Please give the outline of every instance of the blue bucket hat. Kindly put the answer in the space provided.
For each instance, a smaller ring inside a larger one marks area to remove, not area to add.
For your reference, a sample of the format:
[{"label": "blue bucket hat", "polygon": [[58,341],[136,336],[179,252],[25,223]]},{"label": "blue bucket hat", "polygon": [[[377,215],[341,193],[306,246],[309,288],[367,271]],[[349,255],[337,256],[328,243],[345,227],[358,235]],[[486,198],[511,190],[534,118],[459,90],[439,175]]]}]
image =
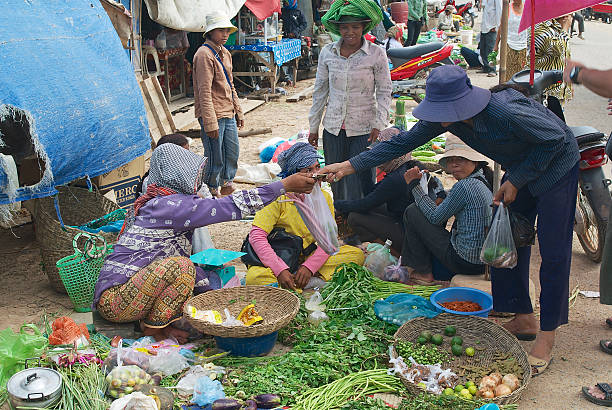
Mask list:
[{"label": "blue bucket hat", "polygon": [[456,122],[466,120],[481,112],[489,103],[491,94],[489,90],[473,86],[465,71],[458,66],[446,65],[433,69],[426,80],[426,97],[413,111],[413,116],[419,119],[431,122]]}]

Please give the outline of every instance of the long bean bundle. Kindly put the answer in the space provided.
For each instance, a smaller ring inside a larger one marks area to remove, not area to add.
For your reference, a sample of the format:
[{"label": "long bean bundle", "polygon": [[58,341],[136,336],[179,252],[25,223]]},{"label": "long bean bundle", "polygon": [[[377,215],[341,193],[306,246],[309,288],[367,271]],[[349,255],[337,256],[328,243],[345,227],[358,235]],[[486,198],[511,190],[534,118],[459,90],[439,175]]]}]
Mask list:
[{"label": "long bean bundle", "polygon": [[80,365],[64,368],[57,368],[62,377],[62,396],[60,401],[55,408],[65,410],[80,410],[84,409],[93,410],[103,410],[107,409],[109,405],[104,396],[106,389],[106,382],[103,374],[97,365],[93,364],[87,366]]},{"label": "long bean bundle", "polygon": [[399,391],[402,387],[399,379],[392,375],[388,374],[387,369],[374,369],[350,374],[344,377],[322,386],[308,390],[299,396],[297,400],[296,410],[327,410],[340,407],[345,404],[348,400],[353,399],[357,400],[367,395],[378,393],[393,393]]}]

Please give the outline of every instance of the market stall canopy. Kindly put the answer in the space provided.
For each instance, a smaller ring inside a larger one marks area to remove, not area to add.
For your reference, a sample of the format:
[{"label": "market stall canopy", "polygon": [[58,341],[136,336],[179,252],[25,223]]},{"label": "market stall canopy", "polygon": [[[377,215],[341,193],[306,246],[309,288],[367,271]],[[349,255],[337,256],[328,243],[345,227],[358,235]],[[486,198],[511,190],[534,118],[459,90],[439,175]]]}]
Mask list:
[{"label": "market stall canopy", "polygon": [[[150,147],[149,131],[142,97],[129,59],[107,14],[99,2],[55,0],[30,0],[19,2],[1,2],[0,11],[0,154],[0,204],[52,195],[57,192],[55,187],[86,176],[93,177],[110,171],[144,154]],[[28,159],[35,159],[43,171],[41,180],[28,186],[19,187],[15,180],[15,164]]]},{"label": "market stall canopy", "polygon": [[274,12],[281,12],[281,0],[246,0],[245,6],[250,9],[253,13],[259,20],[263,20],[268,17],[272,16]]},{"label": "market stall canopy", "polygon": [[[601,3],[601,0],[525,0],[524,9],[520,24],[519,31],[522,31],[530,27],[530,25],[539,23],[561,16]],[[535,8],[535,13],[531,12]]]},{"label": "market stall canopy", "polygon": [[[223,13],[232,18],[237,14],[241,7],[245,4],[245,0],[144,0],[152,20],[162,25],[173,29],[194,32],[204,32],[205,16],[214,13]],[[268,2],[278,0],[265,0]],[[263,2],[261,0],[256,3]]]}]

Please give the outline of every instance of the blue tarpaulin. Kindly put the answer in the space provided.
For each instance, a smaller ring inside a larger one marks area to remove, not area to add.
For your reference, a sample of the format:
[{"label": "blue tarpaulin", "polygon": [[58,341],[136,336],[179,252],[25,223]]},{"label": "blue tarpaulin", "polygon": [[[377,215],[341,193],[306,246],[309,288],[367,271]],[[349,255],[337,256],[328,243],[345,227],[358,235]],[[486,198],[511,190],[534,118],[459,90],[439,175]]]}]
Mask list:
[{"label": "blue tarpaulin", "polygon": [[[16,110],[22,112],[29,122],[35,153],[46,163],[44,175],[40,183],[29,187],[21,187],[15,192],[6,182],[6,170],[0,166],[0,204],[56,194],[55,187],[86,176],[93,177],[110,171],[144,154],[150,147],[149,131],[143,101],[133,68],[107,15],[98,0],[0,0],[0,118],[5,118]],[[0,148],[10,139],[0,134]]]}]

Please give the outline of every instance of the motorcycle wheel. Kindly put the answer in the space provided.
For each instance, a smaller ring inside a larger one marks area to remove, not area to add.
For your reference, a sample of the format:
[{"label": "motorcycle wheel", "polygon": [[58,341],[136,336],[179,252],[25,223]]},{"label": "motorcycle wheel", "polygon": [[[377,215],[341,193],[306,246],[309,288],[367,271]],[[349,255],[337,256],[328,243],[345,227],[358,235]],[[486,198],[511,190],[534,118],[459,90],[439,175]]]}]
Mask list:
[{"label": "motorcycle wheel", "polygon": [[587,255],[592,261],[597,263],[601,262],[606,233],[607,222],[600,219],[593,210],[587,196],[586,196],[579,187],[576,207],[582,218],[584,225],[584,229],[582,234],[577,234],[580,244]]},{"label": "motorcycle wheel", "polygon": [[462,15],[463,21],[464,19],[464,24],[470,26],[472,29],[474,26],[474,19],[472,15],[470,13],[466,12]]}]

